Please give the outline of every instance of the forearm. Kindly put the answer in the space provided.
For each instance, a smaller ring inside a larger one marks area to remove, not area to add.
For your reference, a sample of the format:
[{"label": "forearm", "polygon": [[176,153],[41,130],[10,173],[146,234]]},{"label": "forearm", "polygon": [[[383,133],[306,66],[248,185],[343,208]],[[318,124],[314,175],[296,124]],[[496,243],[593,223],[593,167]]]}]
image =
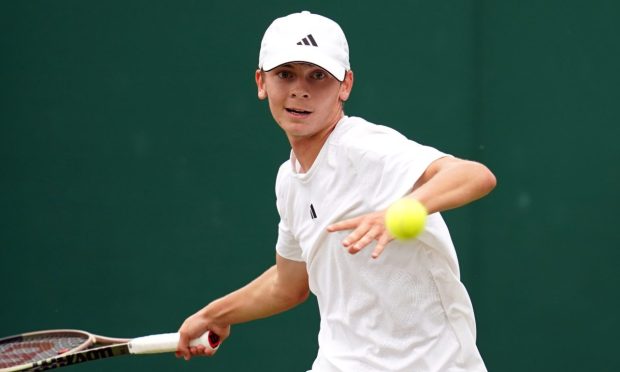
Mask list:
[{"label": "forearm", "polygon": [[209,330],[219,335],[222,341],[226,339],[230,332],[230,325],[266,317],[286,310],[302,302],[307,298],[309,290],[307,273],[305,263],[289,260],[276,254],[276,264],[246,286],[219,299],[214,301],[189,317],[184,321],[179,330],[180,338],[177,355],[190,359],[192,355],[213,355],[214,350],[207,348],[189,348],[190,340],[197,338]]},{"label": "forearm", "polygon": [[414,188],[411,194],[407,196],[419,200],[427,209],[429,214],[459,207],[481,198],[487,194],[495,187],[496,181],[494,176],[484,165],[474,162],[457,159],[452,161],[445,161],[443,165],[435,172],[428,175],[428,179],[423,179]]},{"label": "forearm", "polygon": [[217,324],[236,324],[267,317],[289,309],[304,301],[308,295],[308,291],[299,290],[294,291],[287,287],[282,285],[282,280],[278,276],[278,268],[274,265],[260,276],[242,288],[212,302],[200,311],[202,316]]}]

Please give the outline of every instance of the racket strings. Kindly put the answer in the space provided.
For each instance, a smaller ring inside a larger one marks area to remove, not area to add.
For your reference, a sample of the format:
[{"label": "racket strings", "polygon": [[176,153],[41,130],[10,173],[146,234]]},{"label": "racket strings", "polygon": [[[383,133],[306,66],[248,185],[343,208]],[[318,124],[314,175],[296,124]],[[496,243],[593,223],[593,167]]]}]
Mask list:
[{"label": "racket strings", "polygon": [[0,368],[6,368],[25,364],[53,357],[67,352],[89,341],[88,336],[79,334],[51,334],[49,335],[42,335],[22,337],[7,340],[0,343]]}]

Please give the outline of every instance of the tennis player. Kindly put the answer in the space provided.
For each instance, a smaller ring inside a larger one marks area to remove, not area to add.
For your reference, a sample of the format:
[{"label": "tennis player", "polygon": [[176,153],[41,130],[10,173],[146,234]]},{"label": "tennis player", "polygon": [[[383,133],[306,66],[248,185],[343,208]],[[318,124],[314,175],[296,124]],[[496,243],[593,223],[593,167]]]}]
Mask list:
[{"label": "tennis player", "polygon": [[[439,212],[465,205],[486,195],[495,187],[495,176],[482,164],[457,158],[410,140],[387,126],[376,125],[358,117],[346,116],[342,107],[353,89],[354,75],[350,67],[347,39],[338,24],[320,15],[303,12],[276,19],[267,29],[262,41],[258,69],[255,74],[259,99],[268,101],[272,116],[285,133],[292,148],[289,159],[280,167],[276,181],[277,210],[280,216],[275,265],[244,287],[212,302],[185,320],[180,328],[181,340],[177,355],[188,359],[196,355],[213,355],[214,351],[202,347],[188,348],[188,341],[211,329],[225,339],[229,334],[231,325],[277,314],[305,301],[311,291],[317,298],[321,318],[318,353],[310,371],[318,372],[407,371],[487,371],[477,347],[474,315],[469,296],[460,280],[457,256],[447,228]],[[390,204],[402,197],[415,198],[425,206],[429,213],[425,230],[414,240],[394,240],[384,227],[384,212]]]}]

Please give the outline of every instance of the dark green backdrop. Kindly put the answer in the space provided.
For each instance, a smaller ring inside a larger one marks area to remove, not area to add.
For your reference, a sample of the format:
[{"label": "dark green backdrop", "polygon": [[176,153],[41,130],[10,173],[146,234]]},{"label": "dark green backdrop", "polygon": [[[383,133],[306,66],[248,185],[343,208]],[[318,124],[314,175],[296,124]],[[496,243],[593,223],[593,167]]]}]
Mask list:
[{"label": "dark green backdrop", "polygon": [[[288,155],[288,142],[270,118],[266,104],[257,100],[253,77],[262,32],[274,17],[306,9],[333,17],[348,34],[356,85],[346,111],[396,128],[410,137],[456,155],[485,162],[496,174],[500,183],[491,196],[468,207],[445,213],[459,253],[464,281],[469,288],[477,314],[479,347],[491,371],[619,371],[617,356],[619,260],[617,217],[619,169],[620,7],[616,1],[314,1],[13,1],[0,2],[0,269],[2,284],[0,335],[50,328],[81,328],[112,336],[132,336],[176,330],[184,318],[211,300],[248,282],[273,262],[277,220],[273,188],[277,167]],[[305,371],[315,356],[318,319],[313,298],[294,311],[266,320],[237,326],[216,358],[181,362],[169,355],[110,360],[74,368],[84,371],[248,371]]]}]

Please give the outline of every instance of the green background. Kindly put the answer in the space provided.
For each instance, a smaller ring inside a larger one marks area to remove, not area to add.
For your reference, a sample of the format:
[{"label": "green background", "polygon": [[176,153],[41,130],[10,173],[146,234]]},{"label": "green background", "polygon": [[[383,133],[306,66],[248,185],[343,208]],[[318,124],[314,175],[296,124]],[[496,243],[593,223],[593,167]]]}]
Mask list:
[{"label": "green background", "polygon": [[[0,1],[0,273],[3,286],[0,311],[0,335],[50,328],[77,328],[111,336],[128,337],[176,330],[183,320],[207,302],[247,283],[273,263],[277,218],[273,188],[278,165],[288,157],[288,142],[271,118],[266,104],[257,100],[253,77],[263,32],[273,18],[305,9],[328,16],[340,23],[348,36],[356,82],[346,113],[394,127],[411,138],[461,157],[484,162],[497,174],[498,186],[490,196],[469,206],[444,213],[459,253],[463,278],[474,303],[478,325],[478,345],[490,371],[618,371],[620,363],[616,357],[620,274],[617,219],[620,179],[620,93],[620,4],[616,1],[304,1]],[[285,315],[233,327],[232,336],[214,358],[183,362],[169,355],[116,359],[74,367],[86,371],[171,371],[306,371],[316,354],[317,313],[314,298]]]}]

